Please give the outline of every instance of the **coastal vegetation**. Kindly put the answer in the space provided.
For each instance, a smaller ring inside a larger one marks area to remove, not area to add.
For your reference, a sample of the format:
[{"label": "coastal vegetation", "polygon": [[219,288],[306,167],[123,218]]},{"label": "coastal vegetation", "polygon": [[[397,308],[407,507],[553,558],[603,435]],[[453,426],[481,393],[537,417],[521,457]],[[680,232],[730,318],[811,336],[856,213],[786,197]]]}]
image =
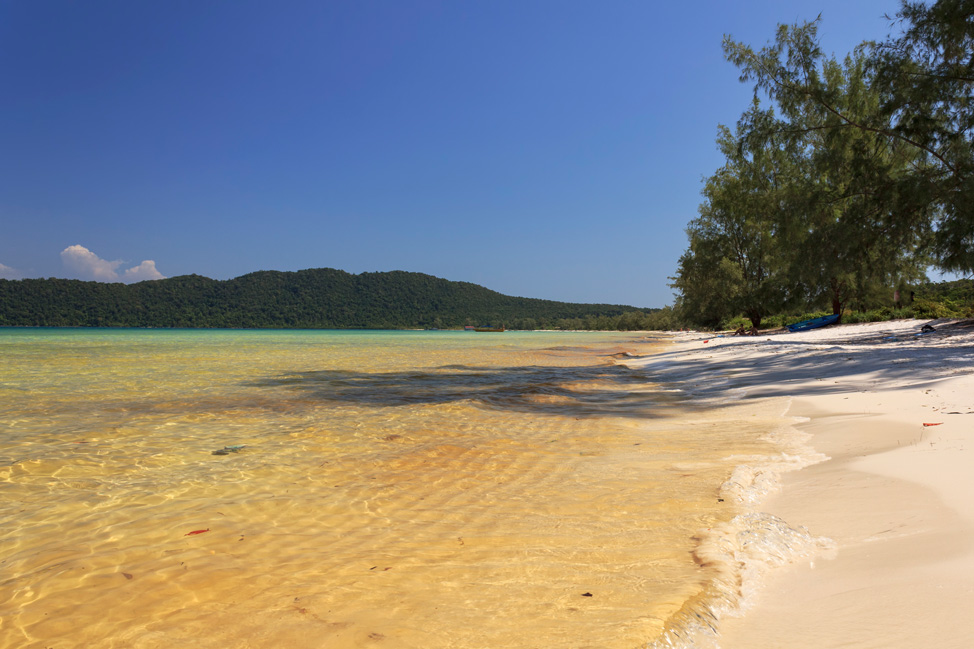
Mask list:
[{"label": "coastal vegetation", "polygon": [[[630,331],[671,330],[699,326],[674,307],[639,309],[625,305],[579,304],[506,296],[478,285],[400,271],[354,275],[334,269],[315,269],[293,272],[262,271],[224,282],[194,275],[129,284],[53,279],[0,280],[0,326],[207,328],[422,329],[457,329],[467,325],[504,326],[509,329]],[[939,283],[923,282],[903,287],[902,303],[845,312],[846,322],[878,321],[900,318],[974,317],[974,280],[959,280]],[[763,327],[772,328],[824,313],[784,310],[763,318]],[[751,321],[742,316],[732,315],[710,324],[707,328],[734,329]]]},{"label": "coastal vegetation", "polygon": [[[699,326],[675,308],[643,309],[622,305],[578,304],[506,296],[477,285],[406,272],[352,274],[332,269],[315,269],[293,272],[262,271],[224,282],[194,275],[128,285],[60,279],[0,280],[0,326],[249,328],[390,329],[423,328],[460,328],[467,325],[492,325],[521,330],[612,330],[625,331],[670,330]],[[959,280],[939,283],[923,282],[903,287],[903,304],[887,303],[866,309],[845,311],[846,322],[878,321],[900,318],[974,317],[974,280]],[[785,310],[764,317],[765,329],[824,314],[815,311]],[[738,314],[711,323],[708,328],[734,329],[751,321]]]},{"label": "coastal vegetation", "polygon": [[721,126],[717,141],[726,163],[706,180],[698,216],[687,225],[688,245],[670,285],[678,292],[675,307],[681,322],[714,328],[745,319],[751,327],[773,326],[793,314],[835,313],[850,321],[871,313],[956,313],[964,308],[927,287],[930,296],[907,303],[907,294],[924,295],[928,267],[963,274],[974,272],[974,33],[974,0],[939,0],[932,4],[905,1],[892,21],[900,32],[883,43],[864,43],[842,60],[823,54],[818,41],[819,20],[779,28],[774,41],[758,51],[727,36],[724,43],[725,57],[739,68],[742,81],[754,83],[754,98],[733,129]]},{"label": "coastal vegetation", "polygon": [[[898,305],[889,299],[884,305],[865,309],[846,309],[841,316],[844,323],[878,322],[901,319],[974,318],[974,279],[940,282],[922,282],[905,291],[902,302]],[[785,325],[830,314],[829,310],[809,311],[795,311],[777,313],[764,318],[762,326],[766,329],[776,329]],[[723,320],[712,328],[726,330],[735,330],[742,326],[746,329],[752,326],[748,318],[739,315]],[[693,326],[689,323],[683,322],[683,326]]]},{"label": "coastal vegetation", "polygon": [[357,274],[326,268],[291,272],[261,271],[224,281],[193,275],[130,284],[93,282],[52,278],[46,279],[0,280],[0,326],[55,326],[233,328],[399,329],[412,328],[461,328],[466,325],[504,326],[510,329],[642,329],[655,322],[660,329],[671,310],[640,309],[622,305],[567,303],[547,300],[507,296],[471,283],[450,281],[423,274],[398,271]]}]

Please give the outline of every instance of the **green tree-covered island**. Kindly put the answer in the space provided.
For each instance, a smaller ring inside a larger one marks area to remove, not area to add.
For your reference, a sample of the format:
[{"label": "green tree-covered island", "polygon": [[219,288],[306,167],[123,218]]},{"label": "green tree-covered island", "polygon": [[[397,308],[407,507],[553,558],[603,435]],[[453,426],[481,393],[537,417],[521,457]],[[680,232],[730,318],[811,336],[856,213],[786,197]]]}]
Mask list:
[{"label": "green tree-covered island", "polygon": [[472,283],[451,281],[419,273],[397,271],[356,274],[325,268],[291,272],[261,271],[224,281],[193,275],[128,284],[56,279],[0,280],[0,326],[26,326],[224,328],[389,329],[432,328],[461,328],[468,325],[529,329],[629,329],[666,328],[659,318],[669,315],[669,310],[643,309],[622,305],[566,303],[548,300],[507,296]]}]

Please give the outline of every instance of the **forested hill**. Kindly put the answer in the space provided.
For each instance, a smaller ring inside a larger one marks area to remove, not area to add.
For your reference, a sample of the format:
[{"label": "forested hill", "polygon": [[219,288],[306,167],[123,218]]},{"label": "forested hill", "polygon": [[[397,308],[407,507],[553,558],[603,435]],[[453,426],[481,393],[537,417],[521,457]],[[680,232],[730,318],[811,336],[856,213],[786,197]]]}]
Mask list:
[{"label": "forested hill", "polygon": [[224,281],[193,275],[129,284],[54,279],[0,280],[0,326],[82,326],[228,328],[457,328],[467,325],[487,325],[526,329],[562,326],[571,321],[588,322],[602,318],[617,318],[625,313],[649,311],[619,305],[579,304],[507,296],[471,283],[450,281],[423,274],[400,271],[354,274],[332,269],[313,269],[294,272],[261,271]]}]

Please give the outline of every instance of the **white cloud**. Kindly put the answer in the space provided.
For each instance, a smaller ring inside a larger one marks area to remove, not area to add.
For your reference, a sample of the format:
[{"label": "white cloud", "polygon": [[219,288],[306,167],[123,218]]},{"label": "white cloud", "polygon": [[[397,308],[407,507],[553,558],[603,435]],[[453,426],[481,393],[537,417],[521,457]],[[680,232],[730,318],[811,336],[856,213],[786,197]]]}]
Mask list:
[{"label": "white cloud", "polygon": [[5,279],[12,280],[21,279],[21,274],[15,269],[0,263],[0,279]]},{"label": "white cloud", "polygon": [[166,278],[156,269],[154,261],[146,260],[137,266],[128,269],[119,274],[118,270],[123,261],[109,261],[102,259],[86,248],[80,245],[72,245],[62,251],[61,256],[64,266],[75,273],[83,279],[106,282],[135,282],[139,281]]},{"label": "white cloud", "polygon": [[122,263],[121,261],[108,261],[100,258],[85,247],[78,245],[72,245],[61,252],[62,261],[66,268],[76,273],[84,279],[109,282],[117,282],[121,280],[116,270]]},{"label": "white cloud", "polygon": [[153,260],[144,260],[137,266],[128,269],[123,272],[123,281],[136,282],[146,280],[164,279],[165,278],[157,269]]}]

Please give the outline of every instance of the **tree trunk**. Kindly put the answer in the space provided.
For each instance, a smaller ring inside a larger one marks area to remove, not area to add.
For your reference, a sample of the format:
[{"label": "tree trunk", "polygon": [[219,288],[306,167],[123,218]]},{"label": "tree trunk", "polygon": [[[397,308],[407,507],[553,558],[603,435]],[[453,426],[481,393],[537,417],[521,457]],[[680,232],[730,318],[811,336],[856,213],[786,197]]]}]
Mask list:
[{"label": "tree trunk", "polygon": [[841,298],[842,290],[845,286],[836,278],[834,277],[830,279],[830,288],[832,304],[832,313],[840,315],[839,322],[841,322],[841,316],[843,304]]},{"label": "tree trunk", "polygon": [[759,312],[755,313],[751,312],[747,316],[751,322],[754,329],[759,329],[761,324],[762,316]]}]

